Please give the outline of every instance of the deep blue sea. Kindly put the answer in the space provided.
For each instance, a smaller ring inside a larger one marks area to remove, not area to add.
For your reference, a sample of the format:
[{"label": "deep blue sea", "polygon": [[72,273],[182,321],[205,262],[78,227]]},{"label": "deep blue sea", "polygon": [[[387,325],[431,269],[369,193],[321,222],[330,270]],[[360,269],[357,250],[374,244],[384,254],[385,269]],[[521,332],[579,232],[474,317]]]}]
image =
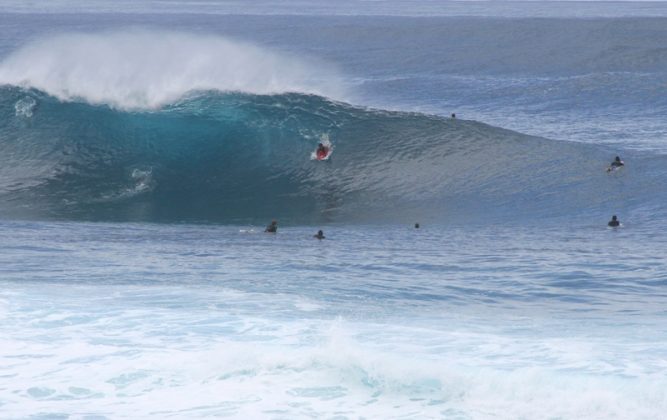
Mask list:
[{"label": "deep blue sea", "polygon": [[[373,1],[73,0],[37,1],[5,0],[0,6],[0,419],[185,419],[215,417],[254,419],[662,419],[667,408],[667,2],[521,2]],[[333,146],[331,159],[321,162],[310,157],[320,141]],[[622,170],[605,171],[616,155],[626,162]],[[271,219],[278,222],[277,234],[263,233]],[[613,214],[622,222],[618,229],[606,226]],[[312,238],[320,228],[327,239]]]}]

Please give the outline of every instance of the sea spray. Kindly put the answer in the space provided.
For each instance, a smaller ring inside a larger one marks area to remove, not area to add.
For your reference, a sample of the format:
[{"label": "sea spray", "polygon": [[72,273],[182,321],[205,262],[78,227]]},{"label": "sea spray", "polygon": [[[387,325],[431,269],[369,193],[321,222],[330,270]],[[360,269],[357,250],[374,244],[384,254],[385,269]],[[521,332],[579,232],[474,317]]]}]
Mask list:
[{"label": "sea spray", "polygon": [[270,94],[296,92],[321,95],[333,98],[344,98],[344,93],[335,70],[331,64],[320,66],[309,64],[307,59],[299,58],[284,52],[273,51],[249,43],[212,35],[200,35],[159,30],[133,30],[89,34],[64,34],[32,42],[14,52],[0,63],[0,83],[39,89],[62,100],[84,100],[92,104],[104,104],[123,109],[156,108],[172,102],[193,91],[203,90],[234,91],[258,94]]}]

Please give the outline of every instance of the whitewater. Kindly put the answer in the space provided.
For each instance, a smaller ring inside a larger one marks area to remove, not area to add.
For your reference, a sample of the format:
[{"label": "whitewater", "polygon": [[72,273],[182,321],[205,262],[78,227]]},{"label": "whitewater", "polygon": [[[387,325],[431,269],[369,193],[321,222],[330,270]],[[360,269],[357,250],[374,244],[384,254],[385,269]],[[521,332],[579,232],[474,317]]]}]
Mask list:
[{"label": "whitewater", "polygon": [[[667,4],[659,2],[473,2],[405,1],[281,2],[57,0],[45,5],[8,0],[0,8],[0,417],[9,419],[232,418],[659,419],[667,412],[667,190]],[[331,142],[335,151],[326,163],[310,159],[319,142]],[[605,170],[616,155],[625,160],[625,168],[608,174]],[[264,226],[276,219],[278,234],[264,234]],[[621,220],[621,228],[606,227],[613,214]],[[326,240],[312,237],[321,228]]]}]

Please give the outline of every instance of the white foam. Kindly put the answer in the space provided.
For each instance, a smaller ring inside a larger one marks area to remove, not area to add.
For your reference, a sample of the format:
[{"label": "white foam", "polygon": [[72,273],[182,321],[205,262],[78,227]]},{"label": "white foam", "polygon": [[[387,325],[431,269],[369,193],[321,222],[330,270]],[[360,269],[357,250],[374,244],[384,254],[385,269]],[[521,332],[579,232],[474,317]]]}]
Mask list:
[{"label": "white foam", "polygon": [[1,297],[0,298],[0,320],[6,318],[8,313],[9,313],[9,301]]},{"label": "white foam", "polygon": [[31,97],[27,96],[20,99],[15,103],[15,115],[19,117],[31,118],[33,116],[33,112],[37,104],[36,100]]},{"label": "white foam", "polygon": [[14,52],[0,64],[0,83],[40,89],[62,100],[84,100],[94,104],[106,104],[122,109],[155,108],[172,102],[193,91],[235,91],[256,94],[274,94],[292,92],[321,95],[337,99],[345,99],[335,70],[329,65],[318,66],[286,53],[273,51],[248,43],[211,35],[199,35],[175,32],[134,29],[130,30],[89,34],[65,34],[33,42]]},{"label": "white foam", "polygon": [[[607,418],[654,418],[667,407],[664,372],[647,373],[637,376],[592,373],[585,368],[571,369],[581,357],[590,361],[598,356],[587,341],[571,343],[572,339],[547,343],[548,357],[541,357],[542,339],[521,337],[369,323],[319,319],[266,317],[266,300],[260,309],[247,311],[247,294],[225,289],[160,286],[114,288],[110,287],[33,287],[20,285],[12,300],[18,308],[10,314],[13,320],[0,325],[0,369],[12,379],[0,389],[5,417],[24,418],[36,413],[59,413],[77,418],[89,415],[119,418],[231,416],[235,418],[331,418],[344,413],[350,417],[383,418]],[[534,363],[518,364],[515,354],[522,354]],[[572,359],[572,363],[561,364],[560,352]],[[295,303],[285,296],[283,309]],[[263,296],[275,302],[280,295]],[[553,360],[554,368],[539,360]],[[84,317],[88,322],[67,322]],[[41,308],[48,296],[49,309]]]}]

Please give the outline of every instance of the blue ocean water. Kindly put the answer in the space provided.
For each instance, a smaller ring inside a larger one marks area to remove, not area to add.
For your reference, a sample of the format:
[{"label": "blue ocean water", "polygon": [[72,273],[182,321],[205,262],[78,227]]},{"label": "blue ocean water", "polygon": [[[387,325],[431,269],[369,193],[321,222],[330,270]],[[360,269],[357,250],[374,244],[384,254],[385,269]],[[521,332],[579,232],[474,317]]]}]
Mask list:
[{"label": "blue ocean water", "polygon": [[290,227],[268,236],[258,227],[62,222],[3,222],[2,239],[2,410],[11,418],[117,418],[225,416],[263,418],[398,418],[658,418],[665,406],[665,283],[664,236],[635,226],[612,231],[593,226],[572,228],[488,227],[474,229],[463,227],[329,226],[323,242],[311,238],[316,227]]},{"label": "blue ocean water", "polygon": [[[9,0],[0,7],[0,418],[237,418],[658,419],[667,411],[667,228],[667,165],[667,4],[659,2],[583,2],[289,1],[56,1],[45,4]],[[316,162],[309,157],[319,141],[335,145],[330,162]],[[605,169],[617,154],[625,160],[625,168],[608,174]],[[271,218],[279,221],[277,235],[262,233]],[[620,229],[605,226],[612,214],[620,216]],[[312,238],[319,228],[327,239]]]}]

